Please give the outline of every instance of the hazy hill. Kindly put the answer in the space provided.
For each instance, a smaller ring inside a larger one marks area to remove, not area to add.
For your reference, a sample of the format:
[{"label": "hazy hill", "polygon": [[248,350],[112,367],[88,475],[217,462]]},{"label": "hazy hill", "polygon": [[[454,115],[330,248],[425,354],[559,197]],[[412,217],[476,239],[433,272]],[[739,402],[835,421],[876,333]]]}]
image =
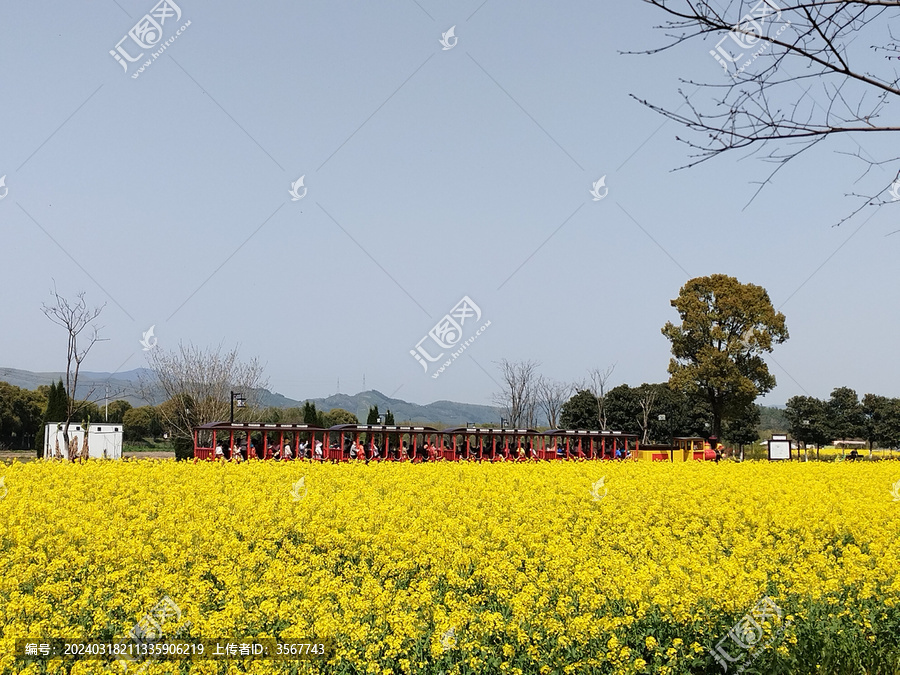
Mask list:
[{"label": "hazy hill", "polygon": [[[446,401],[439,401],[423,405],[392,398],[373,390],[352,395],[338,394],[326,398],[310,399],[318,409],[326,411],[336,408],[342,408],[354,413],[364,422],[370,406],[377,405],[381,413],[390,409],[397,423],[408,421],[418,423],[432,422],[450,426],[463,425],[470,421],[477,424],[490,423],[499,424],[500,412],[495,407]],[[76,396],[83,399],[93,390],[92,399],[96,400],[103,397],[108,384],[110,400],[123,399],[135,406],[161,403],[163,398],[158,391],[149,401],[142,398],[139,389],[139,377],[153,375],[147,368],[113,373],[83,371],[80,375]],[[0,368],[0,380],[21,387],[33,390],[40,385],[48,385],[65,376],[62,372],[37,372],[8,368]],[[284,408],[301,406],[306,399],[296,400],[263,389],[260,398],[262,405]]]},{"label": "hazy hill", "polygon": [[[123,399],[135,406],[147,405],[147,401],[141,398],[138,386],[138,379],[141,373],[151,373],[145,369],[136,369],[115,374],[98,372],[82,371],[79,375],[79,381],[76,393],[76,398],[85,398],[90,394],[93,400],[104,397],[108,385],[110,400]],[[0,368],[0,381],[4,381],[16,386],[32,390],[41,385],[49,385],[61,379],[65,381],[65,372],[34,372],[10,368]]]},{"label": "hazy hill", "polygon": [[499,425],[501,413],[496,407],[445,401],[438,401],[425,405],[421,405],[391,398],[376,390],[371,390],[353,395],[338,394],[322,399],[309,399],[321,410],[329,410],[335,408],[342,408],[354,413],[364,422],[368,411],[371,406],[377,405],[380,413],[390,410],[398,424],[405,422],[424,423],[428,422],[439,423],[448,426],[461,426],[469,422],[477,424],[491,423]]},{"label": "hazy hill", "polygon": [[[499,409],[492,406],[476,405],[442,400],[423,405],[392,398],[376,390],[371,390],[353,395],[337,394],[324,398],[309,399],[320,410],[326,411],[336,408],[342,408],[356,414],[363,423],[370,406],[377,405],[381,413],[391,410],[396,422],[437,423],[446,426],[461,426],[469,422],[477,424],[499,424],[501,416]],[[108,383],[110,400],[123,399],[135,406],[147,405],[148,401],[141,397],[138,387],[140,375],[153,376],[151,371],[142,368],[113,374],[87,371],[81,373],[77,395],[84,398],[94,388],[93,399],[102,398]],[[40,373],[9,368],[0,368],[0,380],[21,387],[34,390],[38,385],[48,385],[63,377],[64,373],[52,372]],[[782,408],[762,406],[760,429],[786,431],[788,427]],[[260,398],[262,405],[282,408],[302,406],[304,400],[296,400],[263,389]],[[162,403],[163,397],[157,391],[149,403],[157,404]]]}]

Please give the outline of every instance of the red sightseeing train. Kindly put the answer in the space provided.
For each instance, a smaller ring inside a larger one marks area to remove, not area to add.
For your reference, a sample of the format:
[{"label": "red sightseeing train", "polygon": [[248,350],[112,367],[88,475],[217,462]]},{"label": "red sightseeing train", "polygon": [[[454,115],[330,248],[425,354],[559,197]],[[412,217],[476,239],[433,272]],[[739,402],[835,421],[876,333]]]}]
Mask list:
[{"label": "red sightseeing train", "polygon": [[465,427],[440,430],[425,426],[366,425],[355,424],[338,425],[327,429],[305,424],[271,424],[215,422],[194,428],[194,457],[198,459],[307,459],[336,462],[354,460],[394,461],[479,460],[483,461],[577,459],[637,459],[641,454],[637,435],[614,431],[505,429]]}]

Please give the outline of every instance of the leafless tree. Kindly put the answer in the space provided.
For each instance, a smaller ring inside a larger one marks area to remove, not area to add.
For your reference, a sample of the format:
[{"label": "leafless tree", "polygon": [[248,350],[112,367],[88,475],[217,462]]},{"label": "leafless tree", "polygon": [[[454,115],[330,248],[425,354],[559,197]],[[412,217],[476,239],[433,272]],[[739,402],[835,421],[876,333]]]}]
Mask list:
[{"label": "leafless tree", "polygon": [[643,432],[641,444],[649,444],[650,419],[657,395],[657,391],[654,386],[645,384],[637,388],[638,396],[638,400],[641,410],[641,418],[639,422]]},{"label": "leafless tree", "polygon": [[535,386],[539,407],[546,416],[548,424],[551,429],[558,429],[560,410],[570,396],[573,386],[570,384],[539,376]]},{"label": "leafless tree", "polygon": [[150,350],[147,355],[152,376],[142,378],[141,387],[145,398],[151,399],[159,390],[168,400],[158,407],[162,422],[174,438],[186,442],[192,438],[192,427],[210,422],[227,420],[230,416],[232,390],[244,394],[247,405],[236,417],[249,422],[258,409],[259,392],[268,385],[263,378],[263,367],[256,358],[244,363],[239,358],[237,347],[225,352],[221,344],[215,348],[205,349],[189,344],[179,343],[178,347],[169,351],[160,347]]},{"label": "leafless tree", "polygon": [[534,426],[537,408],[536,401],[536,389],[538,377],[537,369],[539,365],[536,361],[519,361],[513,362],[504,359],[497,365],[501,373],[503,390],[494,395],[494,400],[504,411],[511,427]]},{"label": "leafless tree", "polygon": [[[692,0],[643,0],[669,17],[660,27],[670,42],[661,47],[637,53],[654,54],[685,43],[703,40],[716,80],[681,80],[696,89],[689,94],[679,91],[684,103],[674,109],[635,99],[696,133],[694,140],[684,140],[696,152],[687,166],[692,166],[729,150],[748,149],[776,165],[753,196],[769,183],[780,168],[809,148],[830,137],[848,135],[859,148],[850,154],[864,163],[863,177],[874,168],[897,163],[900,156],[876,158],[863,150],[856,138],[876,132],[900,132],[888,106],[900,92],[896,62],[900,48],[891,31],[891,20],[900,17],[900,0],[724,0],[720,3]],[[868,205],[880,205],[892,200],[883,195],[897,177],[897,168],[888,167],[886,179],[877,179],[864,194],[853,194],[861,203],[840,222],[844,222]],[[712,95],[698,103],[691,99],[701,90]]]},{"label": "leafless tree", "polygon": [[[65,387],[67,396],[66,407],[66,417],[63,428],[63,436],[69,459],[73,459],[72,444],[69,437],[70,424],[83,409],[94,393],[93,387],[79,400],[76,395],[81,365],[95,344],[105,339],[99,337],[99,330],[93,323],[101,313],[106,304],[89,309],[85,300],[85,292],[79,292],[73,302],[59,294],[54,282],[52,293],[55,301],[52,305],[42,304],[42,311],[48,319],[63,327],[67,333],[67,349]],[[82,333],[90,326],[91,331],[82,337]]]},{"label": "leafless tree", "polygon": [[596,367],[589,371],[589,380],[580,388],[589,390],[596,399],[598,408],[598,420],[602,431],[608,430],[607,420],[606,399],[606,395],[609,389],[609,380],[616,365],[614,364],[604,369]]}]

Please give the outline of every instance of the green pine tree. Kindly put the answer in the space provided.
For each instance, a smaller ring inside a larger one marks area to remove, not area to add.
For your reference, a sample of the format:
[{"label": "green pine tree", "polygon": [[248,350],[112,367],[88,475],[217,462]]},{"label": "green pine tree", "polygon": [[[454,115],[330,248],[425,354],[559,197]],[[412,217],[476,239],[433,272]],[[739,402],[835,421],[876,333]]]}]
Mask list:
[{"label": "green pine tree", "polygon": [[379,422],[379,413],[377,405],[369,409],[366,424],[373,425],[377,425]]},{"label": "green pine tree", "polygon": [[303,423],[311,425],[319,425],[320,421],[320,415],[316,408],[315,404],[307,401],[304,404],[302,413],[303,417]]},{"label": "green pine tree", "polygon": [[393,413],[389,410],[388,409],[385,415],[385,424],[388,425],[395,425],[395,421]]},{"label": "green pine tree", "polygon": [[55,384],[51,385],[48,395],[48,399],[47,408],[45,412],[45,422],[60,422],[65,420],[67,412],[67,396],[64,385],[61,379]]},{"label": "green pine tree", "polygon": [[[66,419],[67,411],[67,396],[64,385],[61,379],[57,383],[51,384],[48,391],[47,405],[43,417],[43,423],[44,427],[49,423],[58,423],[62,422]],[[43,457],[43,435],[39,433],[36,438],[37,454],[39,458]]]}]

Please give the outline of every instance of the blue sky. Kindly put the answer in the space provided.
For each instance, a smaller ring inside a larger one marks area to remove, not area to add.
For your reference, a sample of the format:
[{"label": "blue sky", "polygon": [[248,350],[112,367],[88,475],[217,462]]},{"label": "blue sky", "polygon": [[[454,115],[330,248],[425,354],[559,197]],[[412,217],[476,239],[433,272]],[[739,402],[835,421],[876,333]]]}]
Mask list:
[{"label": "blue sky", "polygon": [[[890,204],[833,227],[855,204],[844,195],[860,190],[861,167],[842,153],[863,150],[883,160],[884,138],[831,139],[787,166],[755,201],[746,205],[772,166],[738,152],[680,172],[691,151],[675,138],[689,133],[637,103],[629,94],[677,108],[680,78],[711,81],[722,73],[701,41],[650,57],[620,54],[661,45],[661,15],[637,0],[616,3],[398,0],[388,3],[313,2],[199,3],[183,0],[161,26],[163,42],[191,22],[136,79],[138,61],[125,72],[109,53],[156,3],[132,0],[89,3],[7,3],[0,11],[1,170],[8,192],[0,202],[4,263],[0,268],[0,366],[56,371],[64,367],[65,335],[39,311],[54,281],[64,295],[86,290],[90,304],[108,303],[99,322],[107,341],[97,345],[84,366],[93,371],[129,370],[147,364],[140,340],[151,325],[159,344],[239,345],[242,355],[263,360],[271,389],[293,398],[316,397],[371,388],[419,403],[446,399],[488,404],[498,388],[497,360],[536,359],[543,374],[561,380],[580,380],[591,367],[616,364],[612,380],[634,385],[665,380],[670,349],[659,328],[677,317],[669,302],[689,277],[723,272],[763,286],[786,316],[791,338],[768,359],[779,385],[764,401],[778,405],[797,393],[825,397],[836,386],[897,396],[897,251],[897,209]],[[409,352],[422,343],[430,355],[457,350],[456,335],[440,332],[449,348],[420,342],[467,295],[483,314],[460,325],[465,340],[489,320],[491,324],[435,379],[438,360],[425,371]],[[607,191],[595,202],[591,186],[604,175]],[[289,189],[303,175],[302,198],[293,202]],[[874,172],[868,185],[891,180]],[[440,40],[452,25],[455,39]],[[126,40],[129,55],[142,51]]]}]

